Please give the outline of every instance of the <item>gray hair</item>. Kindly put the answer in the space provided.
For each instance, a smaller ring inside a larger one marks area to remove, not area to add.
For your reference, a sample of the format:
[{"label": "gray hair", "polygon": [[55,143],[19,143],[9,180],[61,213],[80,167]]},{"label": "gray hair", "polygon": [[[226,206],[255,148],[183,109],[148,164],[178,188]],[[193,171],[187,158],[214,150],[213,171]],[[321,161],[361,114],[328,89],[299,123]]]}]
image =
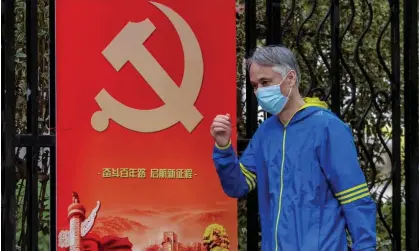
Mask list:
[{"label": "gray hair", "polygon": [[255,50],[251,57],[247,60],[247,64],[248,70],[253,62],[263,66],[272,66],[274,71],[278,73],[284,78],[288,72],[292,70],[296,71],[297,78],[296,83],[298,87],[301,79],[301,75],[299,66],[295,56],[292,51],[285,47],[281,46],[265,46],[259,48]]}]

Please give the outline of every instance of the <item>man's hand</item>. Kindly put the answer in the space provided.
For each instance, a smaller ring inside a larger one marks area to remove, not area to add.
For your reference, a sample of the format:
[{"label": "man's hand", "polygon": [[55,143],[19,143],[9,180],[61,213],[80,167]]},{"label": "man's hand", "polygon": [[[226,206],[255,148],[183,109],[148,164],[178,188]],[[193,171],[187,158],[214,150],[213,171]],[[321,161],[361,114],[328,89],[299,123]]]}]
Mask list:
[{"label": "man's hand", "polygon": [[229,144],[232,133],[231,121],[229,113],[225,115],[217,115],[214,119],[210,129],[210,132],[212,136],[215,140],[217,145],[221,147],[225,147]]}]

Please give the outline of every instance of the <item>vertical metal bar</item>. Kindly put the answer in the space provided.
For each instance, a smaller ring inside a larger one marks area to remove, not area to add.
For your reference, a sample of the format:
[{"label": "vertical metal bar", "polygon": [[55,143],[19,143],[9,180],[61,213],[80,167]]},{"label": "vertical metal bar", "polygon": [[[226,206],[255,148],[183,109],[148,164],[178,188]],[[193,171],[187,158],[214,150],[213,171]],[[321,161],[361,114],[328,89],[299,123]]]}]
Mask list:
[{"label": "vertical metal bar", "polygon": [[406,250],[413,251],[419,251],[419,158],[418,154],[419,150],[418,135],[418,83],[418,5],[418,0],[404,0],[404,78],[405,82],[404,91],[404,108],[405,148],[405,170],[406,226]]},{"label": "vertical metal bar", "polygon": [[272,39],[272,43],[275,44],[282,44],[282,35],[281,28],[282,30],[281,23],[281,0],[273,0],[272,7],[272,35],[271,33]]},{"label": "vertical metal bar", "polygon": [[399,1],[390,1],[391,19],[391,66],[392,70],[391,79],[392,116],[392,164],[393,176],[392,185],[393,189],[392,206],[392,229],[394,238],[392,248],[393,251],[401,251],[401,152],[400,147],[401,135],[400,94],[400,42],[400,20]]},{"label": "vertical metal bar", "polygon": [[[247,136],[249,139],[257,129],[258,127],[257,112],[258,114],[258,105],[256,97],[254,94],[253,88],[250,83],[249,76],[248,72],[246,72],[246,118],[247,126],[246,130]],[[256,41],[257,37],[256,30],[256,0],[246,0],[245,6],[246,10],[245,14],[246,24],[246,56],[249,57],[256,47]]]},{"label": "vertical metal bar", "polygon": [[2,103],[2,127],[3,137],[2,142],[3,146],[2,159],[4,166],[2,169],[3,173],[2,200],[2,242],[1,244],[2,250],[16,251],[16,194],[15,196],[16,182],[14,145],[15,129],[15,106],[16,102],[15,95],[15,74],[14,70],[15,66],[15,36],[14,32],[15,28],[15,4],[14,0],[2,0],[2,7],[2,32],[2,92],[4,107]]},{"label": "vertical metal bar", "polygon": [[273,12],[272,9],[273,0],[266,0],[266,40],[266,44],[269,45],[273,44],[273,31],[272,27],[274,22],[272,12]]},{"label": "vertical metal bar", "polygon": [[28,102],[28,129],[32,136],[32,146],[27,148],[27,160],[28,176],[27,188],[29,193],[28,208],[29,209],[27,225],[28,243],[28,250],[38,251],[38,231],[39,227],[38,210],[38,181],[37,177],[38,161],[38,148],[36,142],[38,135],[38,54],[38,42],[37,27],[38,23],[37,14],[37,0],[26,0],[26,34],[27,56],[27,73],[28,85],[30,90],[30,94]]},{"label": "vertical metal bar", "polygon": [[331,70],[330,74],[331,80],[331,109],[337,116],[341,117],[340,106],[340,66],[339,62],[340,48],[339,29],[340,21],[340,17],[339,0],[331,0]]},{"label": "vertical metal bar", "polygon": [[[50,49],[50,80],[49,85],[50,97],[49,101],[50,121],[50,133],[56,135],[56,76],[55,72],[56,68],[55,47],[55,7],[55,0],[49,0],[49,7]],[[50,162],[50,217],[50,251],[56,251],[57,236],[56,225],[56,146],[50,148],[51,157]]]},{"label": "vertical metal bar", "polygon": [[[280,29],[281,29],[280,2],[282,0],[267,0],[266,7],[267,24],[266,35],[266,44],[269,45],[280,45],[282,41],[282,35]],[[269,117],[272,115],[266,112],[266,116]]]},{"label": "vertical metal bar", "polygon": [[267,0],[266,3],[266,17],[267,21],[266,38],[266,44],[269,45],[280,44],[282,43],[281,28],[281,17],[280,0]]},{"label": "vertical metal bar", "polygon": [[[257,195],[256,191],[252,191],[247,198],[247,250],[258,251],[259,231],[258,210]],[[257,37],[256,32],[256,0],[245,0],[245,20],[246,42],[246,55],[247,57],[253,52],[256,47],[256,41]],[[246,133],[248,138],[252,137],[258,126],[257,115],[258,106],[256,98],[253,92],[253,89],[250,83],[248,70],[246,72]]]},{"label": "vertical metal bar", "polygon": [[51,153],[50,162],[50,251],[56,251],[57,245],[56,246],[57,240],[56,218],[56,163],[56,148],[55,146],[50,148]]}]

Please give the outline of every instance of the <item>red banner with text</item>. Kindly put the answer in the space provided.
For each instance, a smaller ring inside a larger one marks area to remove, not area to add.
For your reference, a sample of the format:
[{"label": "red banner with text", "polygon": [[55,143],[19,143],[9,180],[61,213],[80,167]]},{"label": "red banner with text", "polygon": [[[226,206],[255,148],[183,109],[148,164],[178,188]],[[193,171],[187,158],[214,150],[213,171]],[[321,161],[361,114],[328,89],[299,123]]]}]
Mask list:
[{"label": "red banner with text", "polygon": [[214,142],[209,133],[210,124],[217,114],[236,113],[235,2],[222,0],[158,0],[154,1],[138,0],[56,0],[57,164],[57,250],[136,250],[140,251],[163,250],[189,251],[218,250],[237,250],[237,215],[236,200],[228,198],[223,192],[211,158]]}]

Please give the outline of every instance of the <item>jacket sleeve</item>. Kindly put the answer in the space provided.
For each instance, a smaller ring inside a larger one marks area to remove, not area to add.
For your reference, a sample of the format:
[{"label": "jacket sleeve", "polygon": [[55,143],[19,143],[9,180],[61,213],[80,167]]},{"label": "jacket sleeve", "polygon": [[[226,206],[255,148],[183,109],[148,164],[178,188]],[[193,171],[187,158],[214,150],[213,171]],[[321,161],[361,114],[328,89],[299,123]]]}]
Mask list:
[{"label": "jacket sleeve", "polygon": [[318,149],[320,162],[333,193],[342,206],[347,226],[353,242],[352,251],[375,251],[376,243],[376,206],[370,195],[365,178],[358,161],[357,154],[352,134],[350,128],[338,118],[333,118],[328,121],[322,143]]},{"label": "jacket sleeve", "polygon": [[254,136],[241,157],[239,161],[235,152],[230,142],[226,147],[220,147],[215,144],[213,150],[213,160],[224,191],[229,196],[235,198],[240,198],[244,196],[249,192],[256,188],[257,180],[256,176],[255,153],[255,144],[256,140]]}]

